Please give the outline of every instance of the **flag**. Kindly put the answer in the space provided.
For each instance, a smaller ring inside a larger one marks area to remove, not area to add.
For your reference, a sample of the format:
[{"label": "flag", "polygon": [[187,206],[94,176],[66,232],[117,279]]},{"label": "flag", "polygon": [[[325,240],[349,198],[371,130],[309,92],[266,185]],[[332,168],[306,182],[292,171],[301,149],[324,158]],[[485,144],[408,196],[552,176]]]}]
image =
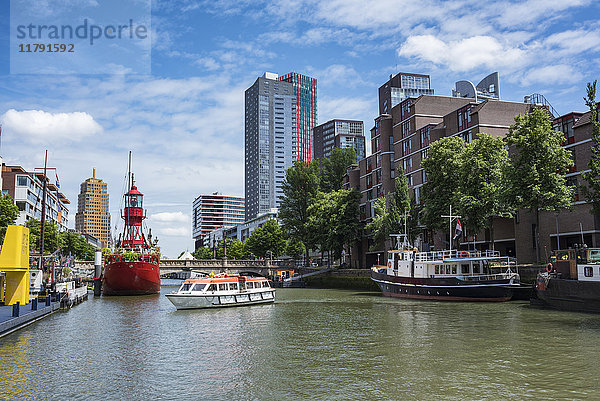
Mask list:
[{"label": "flag", "polygon": [[459,219],[457,219],[457,222],[455,232],[455,236],[452,238],[455,239],[461,236],[463,231],[462,230],[462,226]]},{"label": "flag", "polygon": [[60,188],[60,185],[58,176],[56,172],[55,171],[56,181],[56,187],[59,188]]}]

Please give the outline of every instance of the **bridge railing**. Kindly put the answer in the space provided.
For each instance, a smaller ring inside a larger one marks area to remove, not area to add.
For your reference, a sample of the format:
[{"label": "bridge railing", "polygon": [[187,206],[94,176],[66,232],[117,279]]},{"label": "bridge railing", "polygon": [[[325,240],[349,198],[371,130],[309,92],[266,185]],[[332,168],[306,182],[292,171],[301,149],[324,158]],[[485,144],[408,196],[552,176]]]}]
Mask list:
[{"label": "bridge railing", "polygon": [[[237,268],[294,268],[296,263],[292,260],[239,260],[227,259],[205,260],[190,260],[168,259],[160,259],[160,268],[214,268],[224,267]],[[74,267],[86,269],[94,269],[94,265],[93,262],[85,261],[76,261]]]}]

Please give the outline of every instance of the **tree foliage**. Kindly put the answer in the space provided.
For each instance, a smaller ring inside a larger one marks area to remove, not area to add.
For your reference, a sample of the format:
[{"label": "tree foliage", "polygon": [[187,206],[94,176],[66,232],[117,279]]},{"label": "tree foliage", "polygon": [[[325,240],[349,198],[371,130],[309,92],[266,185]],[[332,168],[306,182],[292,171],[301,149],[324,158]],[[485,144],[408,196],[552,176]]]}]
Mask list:
[{"label": "tree foliage", "polygon": [[61,253],[65,256],[71,255],[80,260],[93,260],[95,254],[96,248],[87,242],[84,236],[78,233],[69,231],[59,232],[59,246],[61,249]]},{"label": "tree foliage", "polygon": [[508,202],[518,208],[528,209],[536,213],[536,229],[535,238],[537,253],[537,259],[540,260],[539,237],[539,210],[553,211],[569,207],[572,201],[573,191],[567,184],[563,175],[573,163],[570,157],[570,151],[562,146],[565,139],[563,133],[552,129],[548,112],[541,108],[537,108],[524,115],[515,116],[515,124],[511,125],[507,138],[507,144],[511,147],[510,158],[511,163],[507,170],[506,184]]},{"label": "tree foliage", "polygon": [[466,144],[460,137],[447,137],[431,143],[427,156],[421,163],[426,172],[427,180],[423,187],[422,195],[424,203],[422,219],[426,226],[431,229],[445,229],[446,223],[440,216],[447,214],[450,204],[454,206],[460,204],[460,194],[458,189],[462,174],[464,156],[466,149]]},{"label": "tree foliage", "polygon": [[457,209],[464,219],[466,225],[476,233],[485,228],[490,228],[492,249],[494,245],[493,225],[493,218],[498,216],[507,215],[511,212],[510,206],[506,201],[504,194],[504,174],[508,167],[509,163],[508,155],[503,140],[481,132],[476,140],[467,145],[463,154],[460,183],[458,188],[459,200]]},{"label": "tree foliage", "polygon": [[14,224],[19,215],[19,210],[17,206],[13,204],[13,199],[8,195],[0,195],[0,241],[2,241],[5,235],[6,229],[8,225]]},{"label": "tree foliage", "polygon": [[298,260],[303,253],[304,251],[304,244],[300,241],[294,238],[289,238],[286,242],[284,253],[285,255]]},{"label": "tree foliage", "polygon": [[343,148],[343,149],[335,147],[328,158],[323,158],[321,162],[322,170],[320,184],[321,191],[325,192],[336,191],[343,188],[343,180],[348,166],[356,163],[356,151],[352,148]]},{"label": "tree foliage", "polygon": [[[51,221],[45,221],[44,238],[44,253],[54,253],[58,248],[59,244],[58,231],[55,224]],[[39,246],[41,230],[41,223],[39,220],[31,219],[26,222],[25,226],[29,228],[30,232],[29,234],[30,242],[30,252],[40,252]]]},{"label": "tree foliage", "polygon": [[588,164],[589,172],[584,172],[582,175],[588,185],[582,187],[582,193],[591,204],[592,208],[591,213],[600,217],[600,123],[598,120],[598,115],[596,97],[596,88],[597,80],[592,83],[587,83],[587,94],[584,100],[590,111],[590,121],[592,125],[592,135],[591,157]]},{"label": "tree foliage", "polygon": [[205,247],[201,247],[197,249],[193,253],[194,258],[200,260],[209,260],[213,258],[213,252],[212,248]]},{"label": "tree foliage", "polygon": [[318,163],[316,161],[308,162],[301,160],[297,160],[292,167],[286,171],[286,178],[282,185],[284,196],[281,201],[279,216],[283,228],[289,238],[293,238],[305,244],[306,259],[308,262],[308,248],[312,245],[307,243],[308,231],[307,227],[308,221],[308,208],[316,197],[318,192],[320,179]]},{"label": "tree foliage", "polygon": [[246,243],[247,250],[256,256],[263,258],[272,255],[273,257],[277,257],[284,251],[285,247],[284,233],[282,228],[279,225],[276,220],[270,219],[262,226],[255,229],[247,240]]},{"label": "tree foliage", "polygon": [[340,258],[345,245],[352,245],[359,237],[362,226],[359,220],[359,207],[360,193],[355,190],[347,190],[342,189],[328,193],[320,192],[315,200],[310,206],[308,210],[309,214],[309,223],[308,221],[309,232],[308,237],[312,243],[316,243],[321,251],[331,251],[332,255],[334,259]]}]

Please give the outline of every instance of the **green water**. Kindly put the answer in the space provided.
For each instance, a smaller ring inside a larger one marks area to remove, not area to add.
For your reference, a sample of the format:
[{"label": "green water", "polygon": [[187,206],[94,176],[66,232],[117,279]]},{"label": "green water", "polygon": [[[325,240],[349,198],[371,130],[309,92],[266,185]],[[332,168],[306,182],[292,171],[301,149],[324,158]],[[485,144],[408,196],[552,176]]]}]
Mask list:
[{"label": "green water", "polygon": [[[523,302],[499,303],[444,303],[383,298],[379,294],[343,290],[279,289],[274,304],[224,309],[177,311],[164,296],[93,298],[67,312],[57,313],[24,329],[0,339],[0,399],[113,400],[187,399],[204,400],[531,400],[600,399],[600,316],[535,309]],[[163,286],[163,294],[175,288]]]}]

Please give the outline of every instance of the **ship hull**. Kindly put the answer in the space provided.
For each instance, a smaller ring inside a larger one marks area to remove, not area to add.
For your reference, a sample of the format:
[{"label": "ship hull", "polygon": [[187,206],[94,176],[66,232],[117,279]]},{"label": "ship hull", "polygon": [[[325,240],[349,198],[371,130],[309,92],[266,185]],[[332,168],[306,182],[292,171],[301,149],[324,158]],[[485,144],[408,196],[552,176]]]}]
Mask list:
[{"label": "ship hull", "polygon": [[532,299],[531,303],[535,305],[539,305],[559,310],[592,313],[600,313],[600,282],[582,281],[567,279],[561,279],[553,277],[546,277],[542,275],[538,275],[536,282],[535,294],[537,298]]},{"label": "ship hull", "polygon": [[233,294],[229,295],[213,295],[215,294],[199,295],[169,294],[165,295],[178,310],[185,309],[194,309],[239,306],[243,306],[264,303],[272,303],[275,299],[275,290],[269,290],[269,291]]},{"label": "ship hull", "polygon": [[384,296],[411,299],[436,300],[439,301],[465,301],[500,302],[510,300],[513,296],[513,287],[518,287],[518,285],[512,284],[510,279],[504,279],[481,281],[476,283],[466,282],[452,278],[445,279],[427,278],[414,278],[391,276],[381,273],[371,272],[371,279],[378,284]]},{"label": "ship hull", "polygon": [[106,264],[103,280],[102,289],[103,295],[139,295],[156,294],[160,292],[160,270],[158,265],[153,263],[141,261],[122,261]]}]

